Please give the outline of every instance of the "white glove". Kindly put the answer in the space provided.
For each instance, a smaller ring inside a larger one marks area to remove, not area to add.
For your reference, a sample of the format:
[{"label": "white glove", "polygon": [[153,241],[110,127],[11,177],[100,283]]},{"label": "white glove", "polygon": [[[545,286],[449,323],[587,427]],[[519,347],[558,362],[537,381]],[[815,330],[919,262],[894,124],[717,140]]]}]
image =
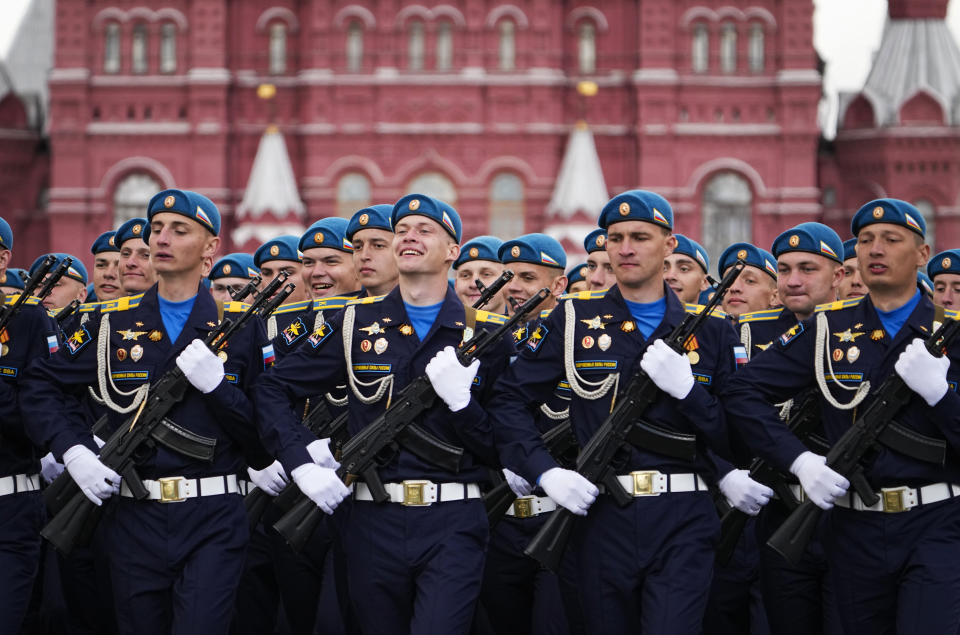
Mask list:
[{"label": "white glove", "polygon": [[261,470],[256,470],[248,466],[247,471],[250,479],[258,488],[263,490],[271,496],[277,496],[284,489],[288,482],[285,472],[280,462],[275,460],[272,464]]},{"label": "white glove", "polygon": [[305,494],[326,514],[332,514],[335,508],[350,494],[350,490],[345,486],[333,469],[324,468],[312,463],[307,463],[296,468],[290,473],[299,488]]},{"label": "white glove", "polygon": [[695,384],[689,361],[686,355],[678,354],[659,338],[647,348],[641,360],[641,367],[646,373],[662,391],[677,399],[684,399],[690,392]]},{"label": "white glove", "polygon": [[85,446],[78,444],[68,449],[64,454],[64,464],[66,469],[88,499],[99,506],[113,494],[118,494],[121,479],[120,475],[106,466]]},{"label": "white glove", "polygon": [[208,347],[199,339],[195,339],[180,353],[175,362],[191,384],[201,392],[205,394],[214,390],[224,378],[224,368],[223,363],[217,355],[210,351]]},{"label": "white glove", "polygon": [[598,488],[592,483],[575,471],[556,467],[548,470],[542,474],[539,480],[539,484],[548,496],[561,506],[578,515],[586,515],[587,510],[594,501],[599,492]]},{"label": "white glove", "polygon": [[832,508],[836,499],[845,494],[849,486],[849,481],[841,475],[827,466],[825,457],[806,450],[796,458],[790,468],[790,472],[797,476],[807,497],[819,507],[826,510]]},{"label": "white glove", "polygon": [[741,469],[734,469],[728,473],[719,481],[718,486],[730,505],[747,514],[753,516],[758,514],[761,507],[767,504],[773,495],[773,490],[749,477],[749,471]]},{"label": "white glove", "polygon": [[456,412],[464,408],[469,404],[471,395],[470,390],[480,364],[479,359],[475,359],[469,366],[465,367],[457,360],[456,352],[452,346],[447,346],[436,354],[426,366],[426,373],[437,394],[447,405],[451,412]]},{"label": "white glove", "polygon": [[504,468],[502,471],[507,482],[511,490],[518,498],[521,497],[527,496],[532,492],[533,488],[527,480],[508,469]]},{"label": "white glove", "polygon": [[340,464],[335,459],[329,449],[330,438],[319,439],[308,444],[306,448],[314,463],[322,467],[333,469],[339,468]]},{"label": "white glove", "polygon": [[908,386],[912,390],[922,397],[928,405],[933,406],[941,400],[948,390],[947,373],[951,362],[946,356],[938,357],[929,353],[921,339],[915,338],[903,351],[895,364],[895,370]]},{"label": "white glove", "polygon": [[65,469],[64,465],[56,461],[51,451],[40,459],[41,469],[41,475],[45,483],[52,483]]}]

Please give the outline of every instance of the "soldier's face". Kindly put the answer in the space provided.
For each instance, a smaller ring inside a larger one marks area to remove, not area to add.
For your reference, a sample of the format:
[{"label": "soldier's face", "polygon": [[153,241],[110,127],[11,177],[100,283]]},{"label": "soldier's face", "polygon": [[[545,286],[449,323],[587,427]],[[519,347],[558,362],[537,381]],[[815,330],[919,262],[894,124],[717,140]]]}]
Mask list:
[{"label": "soldier's face", "polygon": [[586,262],[587,268],[585,275],[586,281],[590,290],[600,290],[609,288],[617,282],[610,262],[610,258],[606,251],[594,251],[588,255]]},{"label": "soldier's face", "polygon": [[734,317],[738,317],[745,313],[768,309],[774,306],[774,300],[777,294],[777,288],[776,283],[771,276],[754,266],[746,266],[738,276],[727,292],[722,302],[723,311]]},{"label": "soldier's face", "polygon": [[939,304],[946,308],[956,310],[960,307],[960,274],[948,273],[940,273],[934,279],[934,289],[933,300],[935,304]]},{"label": "soldier's face", "polygon": [[219,238],[214,236],[198,222],[182,215],[171,212],[162,212],[154,215],[150,223],[150,259],[158,276],[188,274],[201,275],[205,265],[211,262],[219,243]]},{"label": "soldier's face", "polygon": [[59,279],[50,292],[42,301],[42,305],[49,310],[58,310],[68,305],[75,299],[83,302],[86,296],[86,284],[65,276]]},{"label": "soldier's face", "polygon": [[929,257],[929,246],[923,243],[918,235],[902,226],[886,223],[876,223],[862,228],[857,237],[856,249],[859,267],[864,282],[872,293],[905,293],[916,287],[917,271],[920,267],[925,265]]},{"label": "soldier's face", "polygon": [[842,266],[826,257],[806,252],[788,252],[780,255],[778,259],[778,277],[777,282],[778,296],[782,305],[801,318],[809,317],[817,305],[836,300],[837,290],[843,275]]},{"label": "soldier's face", "polygon": [[359,285],[351,254],[336,249],[324,247],[314,247],[303,252],[302,263],[302,279],[310,295],[314,299],[342,295],[359,290]]},{"label": "soldier's face", "polygon": [[579,281],[574,283],[569,286],[568,292],[572,294],[572,293],[576,293],[589,290],[589,286],[588,282],[584,280],[585,281]]},{"label": "soldier's face", "polygon": [[417,215],[410,215],[402,218],[395,224],[394,231],[393,251],[400,274],[431,274],[446,273],[459,255],[459,246],[450,236],[439,223],[425,216]]},{"label": "soldier's face", "polygon": [[229,302],[234,301],[230,291],[238,291],[246,286],[249,280],[241,277],[223,277],[212,281],[210,291],[214,301]]},{"label": "soldier's face", "polygon": [[859,297],[866,295],[868,290],[862,279],[858,266],[858,262],[856,258],[852,258],[845,261],[843,265],[844,276],[838,288],[838,299],[842,300]]},{"label": "soldier's face", "polygon": [[285,260],[272,260],[260,264],[261,281],[260,287],[261,291],[283,272],[288,274],[287,282],[295,284],[295,289],[287,299],[287,303],[299,302],[310,298],[307,285],[304,281],[302,275],[302,262]]},{"label": "soldier's face", "polygon": [[673,251],[676,246],[676,238],[661,227],[645,221],[621,221],[609,226],[607,232],[607,252],[617,284],[624,287],[637,288],[662,283],[664,261]]},{"label": "soldier's face", "polygon": [[120,275],[119,268],[120,254],[116,252],[102,252],[95,255],[92,279],[95,294],[99,300],[111,300],[120,297],[123,293],[120,283]]},{"label": "soldier's face", "polygon": [[392,231],[371,228],[355,232],[352,242],[354,248],[353,257],[353,263],[356,275],[361,285],[373,295],[381,295],[389,291],[396,283],[398,276],[397,264],[392,251],[392,247],[394,235]]},{"label": "soldier's face", "polygon": [[150,249],[142,239],[134,238],[125,241],[121,246],[119,261],[120,284],[124,295],[133,295],[147,290],[156,282],[156,274],[150,258]]},{"label": "soldier's face", "polygon": [[686,255],[674,253],[668,256],[664,262],[664,279],[682,302],[693,304],[697,302],[700,292],[706,289],[708,285],[705,272],[698,262]]},{"label": "soldier's face", "polygon": [[515,275],[505,287],[505,291],[508,298],[512,298],[516,303],[521,304],[525,302],[542,288],[547,287],[552,294],[538,306],[538,310],[544,310],[552,308],[556,303],[556,297],[562,294],[566,286],[566,277],[561,270],[543,265],[521,262],[511,262],[504,266],[513,270]]},{"label": "soldier's face", "polygon": [[[462,263],[455,272],[455,291],[458,297],[465,306],[472,306],[480,297],[481,293],[476,284],[477,278],[486,286],[491,285],[502,273],[504,266],[499,262],[483,260],[475,260]],[[494,312],[503,312],[506,297],[504,291],[502,290],[482,308]]]}]

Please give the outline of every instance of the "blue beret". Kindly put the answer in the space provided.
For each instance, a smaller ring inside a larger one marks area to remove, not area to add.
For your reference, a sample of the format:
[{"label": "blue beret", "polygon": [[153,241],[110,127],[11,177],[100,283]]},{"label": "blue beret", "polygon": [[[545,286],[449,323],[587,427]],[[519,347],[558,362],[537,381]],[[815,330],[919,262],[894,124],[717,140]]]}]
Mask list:
[{"label": "blue beret", "polygon": [[346,234],[349,220],[338,217],[330,217],[319,220],[312,224],[300,238],[298,247],[302,251],[313,248],[331,248],[349,253],[353,253],[353,246]]},{"label": "blue beret", "polygon": [[498,255],[501,262],[505,264],[512,262],[523,262],[564,269],[566,265],[566,255],[561,244],[556,239],[541,233],[530,233],[503,243],[498,250]]},{"label": "blue beret", "polygon": [[123,243],[131,239],[141,239],[147,242],[149,235],[149,226],[148,221],[144,218],[133,218],[123,223],[116,231],[114,237],[114,242],[117,248],[122,248]]},{"label": "blue beret", "polygon": [[302,255],[298,247],[299,237],[292,235],[281,235],[261,245],[255,252],[253,258],[254,266],[258,268],[262,267],[264,263],[276,260],[282,260],[300,262]]},{"label": "blue beret", "polygon": [[603,206],[597,225],[606,230],[612,223],[635,220],[651,222],[662,227],[672,230],[673,219],[672,208],[665,198],[653,192],[642,190],[630,190],[614,197]]},{"label": "blue beret", "polygon": [[397,201],[393,208],[391,216],[391,223],[395,227],[397,222],[402,218],[409,215],[420,215],[425,216],[437,222],[459,243],[462,236],[462,225],[460,217],[454,208],[440,200],[421,194],[409,194]]},{"label": "blue beret", "polygon": [[574,267],[566,274],[567,280],[567,293],[574,283],[586,281],[586,270],[588,265],[585,262]]},{"label": "blue beret", "polygon": [[584,249],[589,254],[598,251],[606,251],[606,229],[596,229],[589,233],[584,240]]},{"label": "blue beret", "polygon": [[221,258],[214,264],[208,277],[210,280],[214,280],[226,277],[248,278],[251,279],[259,274],[259,270],[255,264],[253,256],[245,253],[231,253]]},{"label": "blue beret", "polygon": [[852,232],[856,237],[864,226],[877,223],[889,223],[903,226],[915,232],[923,238],[925,234],[925,221],[922,215],[916,207],[902,200],[890,198],[883,198],[874,200],[862,206],[854,215],[851,224]]},{"label": "blue beret", "polygon": [[87,284],[87,293],[86,297],[84,301],[87,302],[94,302],[98,301],[98,299],[95,292],[95,288],[93,283]]},{"label": "blue beret", "polygon": [[804,222],[780,234],[773,242],[771,251],[776,258],[785,253],[792,252],[807,252],[826,257],[842,264],[844,251],[843,243],[835,231],[825,225],[815,222]]},{"label": "blue beret", "polygon": [[[58,267],[65,258],[72,258],[73,261],[64,276],[78,281],[86,285],[88,280],[87,277],[87,272],[82,262],[73,255],[64,253],[52,253],[57,259],[50,271],[52,271]],[[30,266],[29,271],[31,275],[38,269],[48,254],[43,254],[36,259]]]},{"label": "blue beret", "polygon": [[917,271],[917,287],[923,292],[932,297],[934,291],[933,282],[926,274],[921,271]]},{"label": "blue beret", "polygon": [[169,212],[177,213],[198,222],[214,235],[219,235],[221,221],[218,209],[210,199],[198,193],[186,190],[168,189],[160,192],[153,196],[148,204],[147,219],[152,220],[154,213]]},{"label": "blue beret", "polygon": [[843,242],[843,260],[845,261],[851,259],[858,257],[857,256],[855,249],[857,242],[857,238],[852,238]]},{"label": "blue beret", "polygon": [[718,264],[718,271],[722,278],[725,270],[734,264],[737,259],[742,259],[747,264],[762,270],[772,276],[776,281],[778,272],[775,258],[767,251],[745,242],[739,242],[731,245],[722,252]]},{"label": "blue beret", "polygon": [[22,269],[8,268],[6,271],[5,281],[2,286],[12,287],[21,290],[25,289],[25,281],[20,273]]},{"label": "blue beret", "polygon": [[94,242],[91,247],[91,253],[95,255],[104,252],[120,252],[119,248],[115,243],[115,231],[108,231],[100,235]]},{"label": "blue beret", "polygon": [[503,243],[500,239],[492,236],[478,236],[465,243],[462,247],[459,256],[453,264],[453,269],[456,269],[466,262],[474,260],[485,260],[500,263],[499,249]]},{"label": "blue beret", "polygon": [[13,246],[13,233],[9,224],[0,216],[0,248],[8,250],[12,250]]},{"label": "blue beret", "polygon": [[941,252],[933,256],[927,264],[927,273],[931,279],[942,273],[960,274],[960,249],[954,249]]},{"label": "blue beret", "polygon": [[703,269],[705,273],[709,273],[709,257],[705,249],[697,242],[681,234],[675,234],[677,241],[677,245],[673,253],[686,255],[698,262]]},{"label": "blue beret", "polygon": [[384,230],[392,232],[391,215],[393,206],[388,204],[380,204],[367,207],[356,212],[349,221],[345,234],[348,241],[352,241],[354,234],[358,231],[371,228]]}]

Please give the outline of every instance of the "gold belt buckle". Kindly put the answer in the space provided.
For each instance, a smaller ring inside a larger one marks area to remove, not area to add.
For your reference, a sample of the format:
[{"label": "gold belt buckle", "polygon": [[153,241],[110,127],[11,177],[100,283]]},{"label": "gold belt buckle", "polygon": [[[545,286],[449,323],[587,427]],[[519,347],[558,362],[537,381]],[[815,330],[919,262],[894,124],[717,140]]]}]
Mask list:
[{"label": "gold belt buckle", "polygon": [[523,497],[515,500],[513,504],[514,514],[515,518],[528,518],[533,516],[532,502],[532,498],[528,497]]},{"label": "gold belt buckle", "polygon": [[180,483],[185,480],[183,476],[178,476],[159,479],[160,487],[160,503],[182,502],[187,499],[181,495]]},{"label": "gold belt buckle", "polygon": [[881,491],[883,506],[883,512],[888,513],[897,513],[907,511],[904,505],[903,499],[906,488],[897,488],[895,489],[882,489]]},{"label": "gold belt buckle", "polygon": [[406,506],[429,506],[431,503],[425,500],[425,488],[429,483],[429,481],[403,481],[403,500],[402,504]]},{"label": "gold belt buckle", "polygon": [[660,474],[656,471],[635,471],[630,473],[633,479],[633,496],[644,496],[659,495],[659,492],[654,492],[654,477]]}]

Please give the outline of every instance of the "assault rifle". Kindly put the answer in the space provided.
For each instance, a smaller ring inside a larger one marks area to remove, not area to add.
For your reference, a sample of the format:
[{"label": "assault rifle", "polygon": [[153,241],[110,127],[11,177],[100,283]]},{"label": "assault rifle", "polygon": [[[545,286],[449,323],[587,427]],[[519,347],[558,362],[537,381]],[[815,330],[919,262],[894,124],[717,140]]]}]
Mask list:
[{"label": "assault rifle", "polygon": [[[865,504],[872,506],[878,502],[879,498],[865,477],[863,461],[875,450],[878,444],[891,445],[888,441],[888,430],[895,425],[893,419],[915,394],[896,372],[892,372],[874,393],[874,400],[858,417],[826,455],[826,465],[849,480],[853,489]],[[798,563],[815,531],[823,511],[811,501],[807,500],[794,510],[766,543],[791,563]],[[934,356],[942,356],[960,331],[960,321],[946,318],[925,342],[926,349]],[[921,444],[929,440],[921,435],[913,435]],[[900,427],[903,434],[912,435],[913,431]],[[897,495],[903,495],[899,491],[890,493]]]},{"label": "assault rifle", "polygon": [[[150,457],[159,444],[196,460],[212,461],[217,440],[198,435],[178,425],[167,418],[168,413],[184,398],[191,385],[178,366],[168,371],[151,387],[147,397],[134,414],[110,436],[100,451],[100,461],[119,474],[136,499],[142,500],[149,494],[138,474],[136,467]],[[72,552],[75,546],[88,544],[100,519],[103,508],[90,501],[65,471],[51,485],[44,494],[45,501],[54,515],[40,533],[60,552],[66,555]],[[271,303],[268,299],[287,279],[283,274],[272,281],[265,292],[235,321],[225,317],[203,342],[213,353],[221,350],[233,335],[252,318],[261,316]],[[285,298],[293,289],[292,283],[278,293],[277,297]]]},{"label": "assault rifle", "polygon": [[55,319],[58,326],[62,328],[67,319],[68,319],[74,314],[81,304],[80,301],[75,299],[71,303],[64,307],[56,314]]},{"label": "assault rifle", "polygon": [[254,278],[250,279],[245,286],[238,290],[229,289],[229,294],[234,301],[243,302],[248,296],[253,295],[255,299],[259,296],[258,288],[262,281],[262,277],[258,274]]},{"label": "assault rifle", "polygon": [[[632,495],[626,491],[617,479],[612,463],[615,456],[623,446],[634,441],[630,438],[648,407],[659,397],[660,390],[654,382],[640,367],[621,395],[617,396],[617,404],[580,453],[577,460],[577,472],[593,483],[602,484],[618,505],[625,506],[634,500]],[[525,553],[552,571],[559,571],[560,563],[577,516],[565,508],[558,508],[548,519],[526,548]],[[718,305],[745,265],[742,260],[738,260],[727,272],[712,298],[699,313],[686,315],[683,320],[663,341],[679,354],[686,354],[685,346]],[[688,439],[691,435],[678,435]],[[640,447],[651,448],[648,444]]]},{"label": "assault rifle", "polygon": [[[44,278],[56,262],[56,257],[52,255],[48,255],[41,263],[35,271],[25,283],[25,287],[12,304],[8,305],[4,303],[0,304],[0,332],[4,329],[19,312],[24,304],[42,284]],[[43,285],[45,289],[47,285]]]},{"label": "assault rifle", "polygon": [[[407,385],[393,400],[391,406],[344,445],[338,475],[349,487],[359,475],[365,481],[375,502],[382,503],[390,500],[377,471],[378,463],[377,457],[386,451],[391,451],[401,433],[418,417],[432,406],[437,396],[427,376],[420,376]],[[463,366],[468,366],[485,351],[495,345],[518,324],[525,320],[549,295],[549,289],[543,288],[528,300],[503,324],[491,331],[481,330],[457,348],[457,358]],[[322,512],[311,499],[304,496],[273,526],[297,552],[302,549],[322,519]]]}]

